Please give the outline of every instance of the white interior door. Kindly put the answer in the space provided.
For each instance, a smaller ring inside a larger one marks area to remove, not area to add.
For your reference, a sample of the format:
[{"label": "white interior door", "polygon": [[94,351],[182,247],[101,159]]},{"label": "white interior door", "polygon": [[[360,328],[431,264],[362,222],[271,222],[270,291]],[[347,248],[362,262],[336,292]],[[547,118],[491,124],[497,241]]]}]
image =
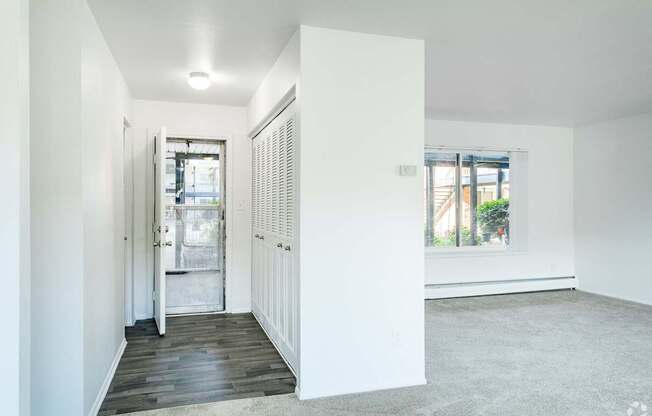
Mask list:
[{"label": "white interior door", "polygon": [[165,198],[166,190],[166,130],[163,126],[155,138],[155,155],[154,159],[155,171],[155,204],[154,227],[155,274],[154,295],[154,315],[158,330],[160,335],[164,335],[166,330],[165,320],[166,302],[166,271],[165,252],[166,248],[169,244],[166,238],[167,228],[165,219],[166,213],[166,202]]}]

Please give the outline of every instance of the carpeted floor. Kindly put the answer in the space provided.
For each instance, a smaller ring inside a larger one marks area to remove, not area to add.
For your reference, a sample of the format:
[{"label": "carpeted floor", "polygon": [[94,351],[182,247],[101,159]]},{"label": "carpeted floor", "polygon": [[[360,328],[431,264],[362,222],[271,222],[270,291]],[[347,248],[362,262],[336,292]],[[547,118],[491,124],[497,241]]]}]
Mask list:
[{"label": "carpeted floor", "polygon": [[642,404],[652,405],[652,307],[597,296],[575,291],[552,292],[430,301],[426,301],[426,374],[429,385],[299,402],[293,395],[237,400],[137,413],[139,416],[278,415],[394,415],[465,416],[469,415],[522,416],[540,415],[544,416],[627,415],[630,407],[633,415],[643,415]]}]

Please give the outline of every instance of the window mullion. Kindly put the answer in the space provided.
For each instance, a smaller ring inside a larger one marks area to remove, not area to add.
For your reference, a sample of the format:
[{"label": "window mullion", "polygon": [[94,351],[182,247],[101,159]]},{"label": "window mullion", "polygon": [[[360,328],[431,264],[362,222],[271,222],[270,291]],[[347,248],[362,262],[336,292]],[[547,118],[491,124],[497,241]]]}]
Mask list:
[{"label": "window mullion", "polygon": [[478,196],[478,182],[477,169],[475,160],[475,156],[471,155],[469,157],[469,179],[470,213],[470,245],[477,245],[477,218]]},{"label": "window mullion", "polygon": [[456,223],[455,231],[456,243],[456,247],[461,247],[462,212],[462,198],[461,167],[461,162],[462,160],[460,152],[456,154],[455,179],[455,184],[456,192],[455,205],[456,213],[455,217]]}]

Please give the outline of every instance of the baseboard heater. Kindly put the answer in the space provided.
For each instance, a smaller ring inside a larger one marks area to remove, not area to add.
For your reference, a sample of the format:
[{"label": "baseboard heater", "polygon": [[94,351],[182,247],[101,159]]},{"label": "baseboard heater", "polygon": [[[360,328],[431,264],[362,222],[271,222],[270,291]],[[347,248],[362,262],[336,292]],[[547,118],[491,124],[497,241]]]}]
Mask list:
[{"label": "baseboard heater", "polygon": [[425,284],[425,299],[434,299],[475,296],[516,293],[568,289],[575,289],[577,286],[577,280],[574,275],[565,277],[537,278],[471,282],[457,283]]}]

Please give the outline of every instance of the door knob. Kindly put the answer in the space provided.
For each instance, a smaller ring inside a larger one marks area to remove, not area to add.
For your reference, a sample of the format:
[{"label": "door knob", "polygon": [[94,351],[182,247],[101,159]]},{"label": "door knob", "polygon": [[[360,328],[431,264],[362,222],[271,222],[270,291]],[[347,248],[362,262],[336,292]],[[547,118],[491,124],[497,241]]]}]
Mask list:
[{"label": "door knob", "polygon": [[260,238],[260,235],[259,234],[255,234],[255,236],[254,237],[258,239]]},{"label": "door knob", "polygon": [[260,235],[259,239],[264,240],[264,235]]},{"label": "door knob", "polygon": [[286,245],[284,248],[285,251],[291,251],[291,247],[290,245]]},{"label": "door knob", "polygon": [[160,247],[161,245],[160,241],[158,242],[154,242],[153,245],[155,247]]},{"label": "door knob", "polygon": [[278,248],[282,248],[283,246],[283,244],[279,242],[280,243],[277,243],[276,247]]},{"label": "door knob", "polygon": [[171,247],[173,244],[173,242],[171,241],[166,241],[165,244],[165,246]]}]

